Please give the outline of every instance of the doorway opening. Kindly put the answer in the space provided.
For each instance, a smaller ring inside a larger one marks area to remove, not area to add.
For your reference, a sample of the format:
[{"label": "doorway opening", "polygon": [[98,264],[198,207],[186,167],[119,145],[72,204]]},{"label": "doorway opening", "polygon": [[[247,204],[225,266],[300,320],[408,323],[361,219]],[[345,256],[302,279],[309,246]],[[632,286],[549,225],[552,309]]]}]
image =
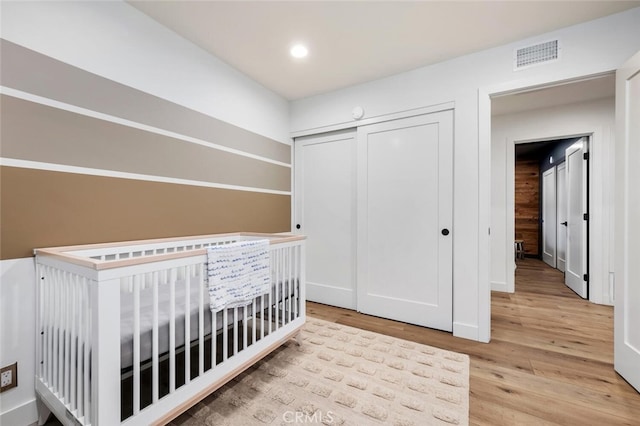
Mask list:
[{"label": "doorway opening", "polygon": [[588,272],[588,252],[589,248],[588,227],[589,199],[588,152],[588,137],[584,136],[524,143],[515,145],[514,172],[514,210],[515,228],[514,239],[516,250],[516,269],[520,260],[526,257],[540,259],[552,268],[557,269],[564,275],[566,285],[582,298],[589,299]]},{"label": "doorway opening", "polygon": [[[556,143],[560,140],[588,137],[589,160],[584,172],[589,174],[589,184],[583,201],[589,205],[589,211],[584,207],[580,214],[589,213],[586,223],[589,233],[584,239],[590,242],[584,265],[588,264],[589,270],[581,273],[581,279],[587,274],[589,289],[588,299],[595,303],[613,305],[613,286],[609,272],[611,267],[611,249],[613,189],[612,180],[614,152],[613,148],[615,123],[615,79],[613,74],[606,74],[578,81],[568,82],[551,87],[534,88],[492,96],[489,110],[491,114],[491,233],[490,237],[491,251],[490,264],[491,290],[513,293],[515,289],[516,251],[515,236],[515,172],[516,150],[533,142]],[[525,243],[525,256],[542,256],[542,235],[538,233],[538,240],[530,244]],[[558,167],[558,160],[553,153],[554,165]]]}]

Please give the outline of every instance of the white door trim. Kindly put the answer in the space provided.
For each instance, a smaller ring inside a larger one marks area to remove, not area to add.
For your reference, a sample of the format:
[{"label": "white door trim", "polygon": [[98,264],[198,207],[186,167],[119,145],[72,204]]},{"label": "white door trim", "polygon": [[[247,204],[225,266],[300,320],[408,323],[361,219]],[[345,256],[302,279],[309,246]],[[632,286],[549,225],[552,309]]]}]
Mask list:
[{"label": "white door trim", "polygon": [[444,103],[387,114],[359,119],[356,121],[349,121],[332,125],[292,132],[290,137],[295,138],[337,131],[366,125],[375,124],[388,121],[433,113],[448,110],[452,110],[456,107],[453,101]]},{"label": "white door trim", "polygon": [[[610,215],[614,214],[609,209],[610,204],[609,199],[611,189],[604,180],[609,178],[610,164],[613,153],[608,151],[609,135],[599,126],[594,126],[590,129],[575,128],[576,133],[558,134],[546,134],[541,132],[539,137],[532,135],[511,136],[507,138],[506,153],[506,185],[507,183],[505,234],[508,237],[515,234],[514,209],[515,204],[513,182],[515,178],[514,170],[515,158],[515,144],[574,138],[588,136],[589,140],[590,157],[589,166],[590,183],[589,188],[589,209],[591,213],[591,219],[589,223],[589,243],[592,248],[589,252],[590,282],[589,300],[595,303],[612,305],[613,301],[613,296],[609,280]],[[513,266],[513,261],[515,253],[512,239],[506,238],[505,244],[506,256],[505,261],[507,277],[506,286],[506,292],[514,293],[515,289],[515,272]]]}]

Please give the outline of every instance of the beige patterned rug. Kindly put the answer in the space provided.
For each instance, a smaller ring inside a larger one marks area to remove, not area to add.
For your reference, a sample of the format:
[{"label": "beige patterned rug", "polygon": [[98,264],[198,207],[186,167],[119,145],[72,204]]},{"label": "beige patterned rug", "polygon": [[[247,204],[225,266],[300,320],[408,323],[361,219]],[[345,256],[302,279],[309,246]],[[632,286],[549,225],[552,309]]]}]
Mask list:
[{"label": "beige patterned rug", "polygon": [[300,346],[291,340],[172,422],[172,425],[204,425],[213,426],[319,424],[332,425],[464,425],[468,424],[469,394],[469,356],[312,318],[308,318],[307,323],[299,338]]}]

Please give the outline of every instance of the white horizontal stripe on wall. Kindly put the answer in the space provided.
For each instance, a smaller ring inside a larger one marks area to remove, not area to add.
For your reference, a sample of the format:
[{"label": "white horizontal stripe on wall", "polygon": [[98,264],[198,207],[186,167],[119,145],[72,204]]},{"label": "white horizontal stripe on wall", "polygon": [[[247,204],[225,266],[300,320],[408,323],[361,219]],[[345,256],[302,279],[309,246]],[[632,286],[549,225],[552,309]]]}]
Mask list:
[{"label": "white horizontal stripe on wall", "polygon": [[286,163],[213,143],[189,136],[132,121],[58,101],[18,90],[4,86],[0,86],[0,93],[17,98],[28,101],[98,119],[145,131],[204,146],[218,150],[284,167],[291,168],[291,164]]},{"label": "white horizontal stripe on wall", "polygon": [[90,168],[39,162],[24,160],[0,157],[0,166],[14,167],[32,169],[97,176],[119,178],[146,181],[187,185],[232,190],[290,196],[292,191],[283,191],[260,188],[232,185],[182,179],[148,175]]}]

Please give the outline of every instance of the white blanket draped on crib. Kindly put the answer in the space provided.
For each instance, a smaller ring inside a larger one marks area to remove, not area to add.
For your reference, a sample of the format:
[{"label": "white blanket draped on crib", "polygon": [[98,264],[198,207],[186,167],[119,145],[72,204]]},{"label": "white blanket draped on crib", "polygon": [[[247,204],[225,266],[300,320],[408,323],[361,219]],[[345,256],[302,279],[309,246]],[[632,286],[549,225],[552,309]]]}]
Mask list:
[{"label": "white blanket draped on crib", "polygon": [[213,246],[207,249],[208,259],[207,265],[208,287],[210,298],[210,308],[214,312],[227,308],[247,305],[257,297],[269,292],[271,285],[269,239],[241,241],[223,245]]}]

